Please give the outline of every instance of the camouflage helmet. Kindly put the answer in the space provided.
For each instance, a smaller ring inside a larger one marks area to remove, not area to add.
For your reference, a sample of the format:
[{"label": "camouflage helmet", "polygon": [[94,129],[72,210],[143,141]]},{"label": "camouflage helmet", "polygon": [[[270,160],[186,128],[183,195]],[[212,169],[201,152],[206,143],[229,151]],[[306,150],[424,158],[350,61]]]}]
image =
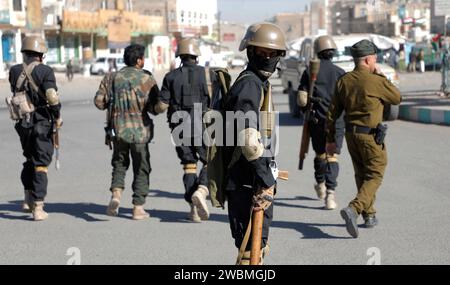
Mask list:
[{"label": "camouflage helmet", "polygon": [[43,38],[39,36],[28,36],[23,39],[22,44],[21,52],[31,51],[43,54],[47,52],[48,50],[45,42]]},{"label": "camouflage helmet", "polygon": [[325,35],[317,38],[314,42],[314,49],[316,54],[318,54],[323,51],[326,50],[335,50],[338,48],[337,47],[334,41],[331,36]]},{"label": "camouflage helmet", "polygon": [[200,51],[198,45],[194,39],[192,38],[184,38],[179,41],[177,50],[176,54],[176,58],[182,55],[189,55],[196,56],[196,57],[200,56]]},{"label": "camouflage helmet", "polygon": [[263,47],[282,51],[284,55],[286,52],[286,47],[285,36],[281,29],[277,25],[270,23],[258,23],[252,25],[248,28],[246,33],[240,44],[239,51],[243,51],[250,46]]}]

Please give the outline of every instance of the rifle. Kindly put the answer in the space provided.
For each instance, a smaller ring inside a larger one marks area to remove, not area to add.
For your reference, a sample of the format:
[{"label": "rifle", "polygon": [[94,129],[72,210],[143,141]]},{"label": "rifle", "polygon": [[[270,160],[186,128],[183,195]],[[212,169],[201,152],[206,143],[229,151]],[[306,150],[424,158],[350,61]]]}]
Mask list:
[{"label": "rifle", "polygon": [[109,97],[108,108],[106,114],[106,125],[104,129],[105,131],[105,145],[109,146],[110,151],[111,150],[113,149],[112,144],[112,142],[115,136],[115,133],[113,123],[112,112],[113,114],[114,96],[113,92],[114,86],[114,81],[116,74],[117,73],[112,73],[114,74],[111,74],[110,86],[108,88],[108,93]]},{"label": "rifle", "polygon": [[53,141],[55,152],[55,169],[58,170],[60,169],[59,152],[59,146],[60,148],[59,141],[59,129],[55,127],[55,129],[52,136],[53,136]]},{"label": "rifle", "polygon": [[310,78],[310,88],[309,88],[307,108],[304,119],[301,142],[300,145],[299,160],[299,164],[298,169],[301,170],[303,169],[303,163],[306,156],[309,150],[310,136],[309,123],[311,119],[316,120],[312,115],[314,111],[313,110],[314,103],[320,102],[320,98],[314,98],[313,95],[315,84],[320,68],[320,60],[316,59],[311,59],[309,68]]},{"label": "rifle", "polygon": [[[252,213],[251,232],[251,240],[250,265],[257,265],[260,263],[261,249],[262,235],[262,231],[264,216],[264,210],[254,211],[254,209]],[[274,120],[274,108],[272,100],[272,94],[271,85],[269,84],[267,93],[264,98],[263,104],[261,110],[262,119],[261,122],[261,135],[263,139],[268,139],[273,138],[272,133],[275,121]],[[278,171],[278,178],[284,180],[288,180],[289,175],[288,171]],[[277,168],[276,163],[274,167]]]}]

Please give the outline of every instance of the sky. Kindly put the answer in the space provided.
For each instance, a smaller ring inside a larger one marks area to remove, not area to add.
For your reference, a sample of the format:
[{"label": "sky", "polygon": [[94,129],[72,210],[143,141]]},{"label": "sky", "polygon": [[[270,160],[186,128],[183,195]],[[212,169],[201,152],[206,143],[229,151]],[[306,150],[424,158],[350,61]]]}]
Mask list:
[{"label": "sky", "polygon": [[310,0],[218,0],[218,8],[221,13],[222,20],[244,23],[251,23],[265,20],[273,16],[274,14],[282,12],[300,12],[304,11],[305,5],[310,3]]}]

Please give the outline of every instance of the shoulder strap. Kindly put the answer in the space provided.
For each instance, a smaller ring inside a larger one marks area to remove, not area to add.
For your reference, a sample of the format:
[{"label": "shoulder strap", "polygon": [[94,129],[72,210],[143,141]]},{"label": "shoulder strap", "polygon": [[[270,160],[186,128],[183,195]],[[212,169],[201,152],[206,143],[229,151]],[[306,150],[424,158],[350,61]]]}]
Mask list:
[{"label": "shoulder strap", "polygon": [[40,62],[35,61],[31,63],[27,65],[28,64],[23,63],[23,71],[26,77],[26,78],[30,84],[33,91],[44,97],[45,97],[36,83],[33,78],[31,74],[35,67],[41,64]]}]

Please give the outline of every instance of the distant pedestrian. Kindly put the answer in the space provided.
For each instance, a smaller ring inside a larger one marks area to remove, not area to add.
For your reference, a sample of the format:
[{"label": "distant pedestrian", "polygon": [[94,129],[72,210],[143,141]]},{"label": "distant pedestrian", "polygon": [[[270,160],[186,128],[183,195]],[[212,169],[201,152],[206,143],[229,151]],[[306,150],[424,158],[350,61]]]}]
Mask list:
[{"label": "distant pedestrian", "polygon": [[420,49],[419,54],[418,52],[417,60],[419,63],[420,67],[420,71],[421,73],[425,72],[425,68],[424,53],[423,49]]},{"label": "distant pedestrian", "polygon": [[73,68],[72,59],[69,59],[68,63],[67,61],[66,70],[66,75],[69,81],[72,81],[74,75],[73,70]]},{"label": "distant pedestrian", "polygon": [[415,51],[413,50],[412,50],[409,55],[409,60],[408,71],[411,72],[415,72],[416,70],[416,64],[417,56]]}]

